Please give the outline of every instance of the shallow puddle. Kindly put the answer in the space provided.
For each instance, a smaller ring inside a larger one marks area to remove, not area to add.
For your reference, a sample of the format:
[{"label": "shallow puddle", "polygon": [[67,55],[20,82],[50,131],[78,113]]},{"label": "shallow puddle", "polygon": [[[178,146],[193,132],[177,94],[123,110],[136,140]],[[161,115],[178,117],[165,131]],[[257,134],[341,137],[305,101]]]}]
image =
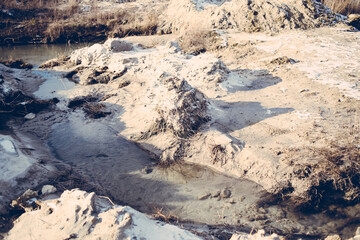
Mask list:
[{"label": "shallow puddle", "polygon": [[[49,138],[49,144],[55,156],[70,165],[76,170],[89,177],[93,183],[102,186],[110,197],[118,203],[129,205],[146,213],[153,213],[160,212],[171,219],[216,226],[230,226],[239,230],[264,229],[285,235],[289,234],[301,236],[325,236],[332,233],[341,233],[348,237],[352,236],[359,221],[346,217],[346,209],[338,209],[338,216],[331,215],[328,211],[318,214],[305,215],[294,211],[291,205],[274,205],[260,204],[269,194],[259,185],[245,179],[234,178],[215,172],[210,169],[191,164],[179,163],[166,167],[158,166],[150,156],[134,143],[120,136],[104,121],[92,121],[85,119],[81,112],[75,112],[70,116],[68,121],[54,126]],[[351,210],[354,214],[356,206]]]}]

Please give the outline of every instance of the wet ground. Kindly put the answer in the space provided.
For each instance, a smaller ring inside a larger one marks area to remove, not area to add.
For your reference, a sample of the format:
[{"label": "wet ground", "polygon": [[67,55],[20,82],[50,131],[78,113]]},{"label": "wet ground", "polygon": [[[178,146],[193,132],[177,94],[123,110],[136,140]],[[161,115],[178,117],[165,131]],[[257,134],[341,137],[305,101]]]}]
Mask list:
[{"label": "wet ground", "polygon": [[[284,203],[280,205],[271,205],[263,202],[269,195],[262,187],[248,180],[230,177],[199,166],[180,163],[165,167],[157,165],[155,160],[138,146],[119,135],[117,131],[111,128],[106,119],[96,120],[88,120],[80,110],[68,112],[67,118],[57,123],[52,124],[47,141],[54,157],[72,166],[74,170],[86,175],[90,181],[105,188],[108,195],[118,203],[126,204],[146,213],[161,213],[172,221],[180,221],[235,228],[239,230],[264,229],[286,235],[315,237],[324,236],[334,233],[340,233],[348,237],[352,236],[360,220],[355,217],[360,210],[360,206],[355,206],[343,208],[336,206],[319,214],[311,214],[307,215],[295,212],[290,203]],[[35,94],[41,99],[52,98],[61,91],[65,91],[75,86],[56,72],[35,70],[34,73],[38,74],[47,79]],[[26,55],[31,63],[38,65],[40,61],[47,60],[46,50],[39,49]],[[36,56],[37,52],[41,52],[41,56],[31,61],[32,56]],[[52,47],[50,52],[56,52]]]}]

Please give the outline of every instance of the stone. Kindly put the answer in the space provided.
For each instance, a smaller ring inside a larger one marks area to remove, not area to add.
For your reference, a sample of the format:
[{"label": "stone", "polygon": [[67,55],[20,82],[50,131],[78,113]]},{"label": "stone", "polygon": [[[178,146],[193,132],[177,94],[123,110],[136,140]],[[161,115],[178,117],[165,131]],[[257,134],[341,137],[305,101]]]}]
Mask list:
[{"label": "stone", "polygon": [[26,115],[25,116],[24,118],[28,120],[34,119],[36,116],[34,113],[30,113]]},{"label": "stone", "polygon": [[355,232],[355,236],[356,236],[360,235],[360,226],[358,227],[357,228]]},{"label": "stone", "polygon": [[146,166],[146,167],[142,169],[142,172],[145,174],[150,174],[153,170],[154,169],[148,166]]},{"label": "stone", "polygon": [[198,198],[198,200],[204,200],[208,199],[211,195],[210,193],[205,193],[207,194],[200,195]]},{"label": "stone", "polygon": [[216,198],[220,196],[221,192],[222,191],[218,191],[213,194],[212,195],[213,198]]},{"label": "stone", "polygon": [[37,192],[30,189],[29,189],[25,191],[21,197],[22,198],[27,200],[35,197],[38,197],[38,193]]},{"label": "stone", "polygon": [[117,52],[129,51],[133,50],[133,44],[130,42],[124,40],[116,39],[110,39],[106,41],[105,44],[111,51],[116,53]]},{"label": "stone", "polygon": [[341,240],[341,237],[338,235],[331,235],[329,236],[328,236],[324,239],[327,240]]},{"label": "stone", "polygon": [[44,185],[42,188],[41,193],[44,195],[46,195],[54,193],[57,191],[56,187],[55,187],[51,185]]},{"label": "stone", "polygon": [[359,31],[360,29],[360,15],[358,14],[350,14],[348,18],[348,23],[349,25],[354,27],[358,29]]},{"label": "stone", "polygon": [[221,192],[221,196],[220,194],[221,198],[230,198],[231,194],[231,191],[229,189],[225,189]]}]

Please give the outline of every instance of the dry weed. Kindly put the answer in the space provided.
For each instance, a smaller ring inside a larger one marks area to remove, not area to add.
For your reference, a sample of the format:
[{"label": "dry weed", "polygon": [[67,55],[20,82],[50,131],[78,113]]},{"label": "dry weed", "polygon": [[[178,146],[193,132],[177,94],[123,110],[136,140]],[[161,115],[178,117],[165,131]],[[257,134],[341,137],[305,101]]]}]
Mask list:
[{"label": "dry weed", "polygon": [[216,43],[217,41],[216,36],[217,34],[209,29],[206,28],[202,26],[199,26],[195,28],[195,27],[188,29],[183,33],[181,35],[179,39],[179,43],[181,47],[185,52],[190,53],[197,55],[213,48],[215,42]]},{"label": "dry weed", "polygon": [[306,179],[311,182],[311,186],[302,199],[298,200],[299,205],[303,211],[308,211],[319,210],[333,203],[356,203],[360,201],[360,124],[358,119],[351,119],[347,121],[345,119],[342,124],[335,127],[336,129],[327,128],[327,133],[335,131],[332,135],[317,135],[320,133],[315,133],[315,136],[319,136],[327,142],[322,147],[306,146],[284,150],[285,161],[288,160],[290,166],[294,166],[292,174],[301,181]]},{"label": "dry weed", "polygon": [[213,165],[219,162],[221,162],[221,166],[222,165],[226,163],[226,148],[221,145],[213,145],[211,150],[212,156],[212,163]]},{"label": "dry weed", "polygon": [[164,208],[153,207],[155,213],[153,215],[154,218],[158,220],[160,220],[167,223],[172,223],[180,221],[178,220],[180,219],[176,216],[170,213],[165,213],[163,209]]}]

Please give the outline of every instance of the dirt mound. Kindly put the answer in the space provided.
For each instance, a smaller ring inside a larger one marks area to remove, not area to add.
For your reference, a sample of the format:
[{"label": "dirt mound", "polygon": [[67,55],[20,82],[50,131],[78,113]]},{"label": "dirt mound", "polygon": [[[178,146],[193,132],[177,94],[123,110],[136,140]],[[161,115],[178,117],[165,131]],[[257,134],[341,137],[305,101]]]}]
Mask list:
[{"label": "dirt mound", "polygon": [[295,29],[307,29],[326,25],[330,25],[339,21],[341,17],[332,13],[330,9],[315,1],[307,0],[302,1],[294,0],[287,1],[283,0],[264,1],[260,0],[245,1],[243,0],[221,1],[219,2],[194,0],[180,1],[172,0],[162,19],[163,22],[161,27],[164,32],[176,32],[183,29],[204,27],[210,29],[233,29],[248,32],[258,32],[262,31],[271,32],[278,32],[282,30]]},{"label": "dirt mound", "polygon": [[155,122],[150,129],[141,136],[141,138],[146,138],[161,132],[168,131],[172,132],[176,136],[186,138],[192,135],[200,128],[201,124],[209,120],[207,113],[207,100],[203,93],[192,87],[184,80],[170,75],[165,74],[160,76],[158,83],[164,90],[164,92],[160,91],[150,93],[158,97],[162,104],[159,104],[157,109],[158,117],[153,121]]},{"label": "dirt mound", "polygon": [[143,214],[129,207],[118,206],[114,205],[109,199],[95,195],[95,193],[89,193],[78,190],[65,191],[60,198],[42,202],[37,201],[41,208],[40,210],[26,213],[16,220],[14,227],[7,235],[5,239],[26,239],[30,236],[35,239],[73,239],[77,238],[82,239],[175,239],[200,239],[191,233],[180,229],[174,226],[149,219]]}]

